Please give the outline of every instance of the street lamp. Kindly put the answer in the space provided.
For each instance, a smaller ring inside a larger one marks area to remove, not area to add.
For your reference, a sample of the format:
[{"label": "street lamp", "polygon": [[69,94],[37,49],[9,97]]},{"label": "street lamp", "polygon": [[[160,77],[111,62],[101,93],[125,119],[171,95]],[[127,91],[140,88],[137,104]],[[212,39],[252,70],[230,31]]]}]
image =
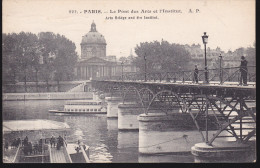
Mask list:
[{"label": "street lamp", "polygon": [[144,53],[144,57],[145,65],[145,83],[147,81],[146,76],[146,53]]},{"label": "street lamp", "polygon": [[121,72],[122,76],[122,82],[123,80],[123,66],[124,64],[122,60],[121,64],[122,68],[122,74]]},{"label": "street lamp", "polygon": [[205,83],[209,83],[208,78],[208,71],[207,66],[206,51],[206,45],[208,42],[208,34],[207,36],[205,31],[203,37],[202,35],[202,40],[205,47]]},{"label": "street lamp", "polygon": [[222,59],[223,57],[220,53],[219,58],[219,73],[220,77],[219,75],[220,79],[220,84],[224,83],[223,82],[222,69]]}]

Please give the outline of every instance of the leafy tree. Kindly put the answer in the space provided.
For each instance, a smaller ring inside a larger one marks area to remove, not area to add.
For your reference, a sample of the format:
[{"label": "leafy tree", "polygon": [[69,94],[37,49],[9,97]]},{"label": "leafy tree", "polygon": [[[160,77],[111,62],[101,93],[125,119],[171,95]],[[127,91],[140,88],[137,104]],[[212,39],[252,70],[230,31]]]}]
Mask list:
[{"label": "leafy tree", "polygon": [[11,34],[3,34],[2,47],[3,45],[3,58],[5,69],[7,70],[5,75],[7,75],[7,76],[11,74],[13,75],[12,80],[15,81],[17,76],[21,76],[19,77],[24,81],[25,91],[27,91],[27,78],[31,76],[31,73],[26,72],[29,70],[35,56],[35,52],[37,47],[37,36],[31,33],[28,33],[22,32],[18,34],[13,33]]},{"label": "leafy tree", "polygon": [[2,78],[4,83],[13,82],[14,84],[17,78],[18,68],[18,58],[17,60],[14,54],[15,46],[17,39],[16,34],[14,33],[10,34],[3,34],[2,39],[2,73],[3,77]]},{"label": "leafy tree", "polygon": [[49,91],[49,81],[56,80],[59,87],[59,81],[64,80],[70,80],[73,78],[73,74],[74,66],[77,60],[76,46],[72,41],[68,40],[65,36],[57,35],[51,32],[42,32],[37,35],[30,33],[21,32],[18,34],[14,33],[10,34],[3,34],[2,43],[3,52],[2,50],[3,70],[4,82],[8,82],[10,81],[14,82],[18,79],[20,81],[24,81],[25,91],[27,91],[26,84],[28,80],[36,81],[36,86],[38,91],[38,81],[43,80],[46,82],[48,91]]},{"label": "leafy tree", "polygon": [[190,57],[190,53],[185,49],[183,45],[175,44],[171,44],[168,42],[163,40],[160,42],[156,41],[148,43],[149,42],[140,43],[140,45],[137,45],[135,49],[136,55],[137,53],[137,59],[136,57],[135,62],[138,68],[143,72],[144,72],[144,64],[145,66],[144,55],[146,58],[147,72],[164,72],[175,71],[181,69],[185,70],[188,67],[187,62],[188,62]]},{"label": "leafy tree", "polygon": [[120,57],[119,60],[119,62],[126,62],[127,58],[125,57]]},{"label": "leafy tree", "polygon": [[26,93],[27,91],[27,84],[26,86],[28,76],[32,75],[30,74],[32,73],[28,73],[28,69],[32,66],[35,58],[34,57],[38,54],[36,54],[38,38],[37,37],[35,34],[22,32],[18,34],[17,40],[17,46],[15,52],[16,55],[17,53],[17,59],[18,57],[20,71],[23,72],[23,77],[25,89]]},{"label": "leafy tree", "polygon": [[46,83],[47,87],[47,91],[49,91],[49,82],[51,79],[54,68],[53,61],[53,57],[55,50],[56,47],[54,42],[55,36],[55,34],[51,32],[42,32],[38,34],[39,42],[39,44],[41,55],[43,58],[43,63],[41,66],[41,72],[40,70],[41,75]]},{"label": "leafy tree", "polygon": [[245,51],[247,60],[248,60],[248,64],[252,66],[255,66],[256,64],[256,49],[252,47],[248,47]]},{"label": "leafy tree", "polygon": [[38,35],[39,37],[39,42],[41,47],[42,47],[41,51],[44,61],[43,65],[42,66],[42,73],[44,80],[45,81],[47,85],[47,89],[49,90],[48,82],[52,79],[56,81],[58,86],[58,92],[60,87],[59,82],[62,80],[71,80],[73,75],[73,69],[78,57],[76,51],[76,47],[74,43],[66,38],[65,36],[57,34],[57,35],[51,32],[42,32]]},{"label": "leafy tree", "polygon": [[74,66],[77,60],[77,53],[75,52],[76,48],[75,44],[71,41],[66,38],[65,36],[61,36],[58,34],[55,40],[56,48],[55,53],[54,64],[55,74],[54,76],[58,86],[58,92],[59,90],[59,81],[61,81],[63,79],[70,80],[73,73]]}]

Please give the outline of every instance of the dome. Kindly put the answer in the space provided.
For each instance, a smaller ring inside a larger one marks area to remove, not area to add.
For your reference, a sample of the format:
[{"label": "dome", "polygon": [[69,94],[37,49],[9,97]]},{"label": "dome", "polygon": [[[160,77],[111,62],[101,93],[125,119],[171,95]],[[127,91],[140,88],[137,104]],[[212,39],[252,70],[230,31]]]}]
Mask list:
[{"label": "dome", "polygon": [[89,32],[84,36],[82,38],[82,42],[80,43],[84,44],[88,44],[92,43],[93,45],[93,43],[98,44],[106,44],[106,43],[105,39],[103,35],[96,31],[97,32],[91,31]]},{"label": "dome", "polygon": [[93,23],[91,25],[91,30],[84,36],[83,36],[81,44],[106,44],[106,42],[104,36],[98,32],[97,33],[96,27],[96,25],[93,20]]}]

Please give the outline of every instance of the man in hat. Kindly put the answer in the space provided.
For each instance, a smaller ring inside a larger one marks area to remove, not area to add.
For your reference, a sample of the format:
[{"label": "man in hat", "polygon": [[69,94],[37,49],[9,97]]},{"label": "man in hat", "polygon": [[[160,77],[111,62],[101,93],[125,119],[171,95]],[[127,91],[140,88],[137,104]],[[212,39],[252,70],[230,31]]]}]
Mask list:
[{"label": "man in hat", "polygon": [[51,147],[51,149],[53,145],[55,148],[55,138],[52,136],[50,140]]},{"label": "man in hat", "polygon": [[247,67],[247,63],[248,63],[244,56],[241,56],[241,61],[240,70],[241,76],[240,81],[240,85],[244,84],[242,85],[247,86],[247,70],[248,72]]},{"label": "man in hat", "polygon": [[196,83],[198,83],[198,75],[199,71],[198,70],[197,65],[195,65],[194,74],[194,78]]}]

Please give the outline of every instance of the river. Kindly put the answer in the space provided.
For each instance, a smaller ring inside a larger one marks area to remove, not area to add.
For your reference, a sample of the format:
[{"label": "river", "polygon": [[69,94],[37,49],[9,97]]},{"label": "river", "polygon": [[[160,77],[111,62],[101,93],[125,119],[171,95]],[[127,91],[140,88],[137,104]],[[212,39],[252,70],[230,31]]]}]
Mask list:
[{"label": "river", "polygon": [[31,100],[27,101],[3,101],[3,120],[12,120],[35,119],[46,119],[65,122],[71,127],[71,132],[67,139],[71,142],[77,142],[78,139],[90,147],[90,161],[97,163],[110,163],[108,162],[117,163],[126,163],[133,162],[131,163],[146,162],[170,162],[189,163],[196,162],[195,158],[191,154],[173,155],[143,155],[139,154],[138,149],[138,131],[118,131],[117,126],[117,119],[108,119],[105,114],[85,115],[56,115],[48,113],[48,110],[53,109],[57,109],[62,110],[65,100]]}]

